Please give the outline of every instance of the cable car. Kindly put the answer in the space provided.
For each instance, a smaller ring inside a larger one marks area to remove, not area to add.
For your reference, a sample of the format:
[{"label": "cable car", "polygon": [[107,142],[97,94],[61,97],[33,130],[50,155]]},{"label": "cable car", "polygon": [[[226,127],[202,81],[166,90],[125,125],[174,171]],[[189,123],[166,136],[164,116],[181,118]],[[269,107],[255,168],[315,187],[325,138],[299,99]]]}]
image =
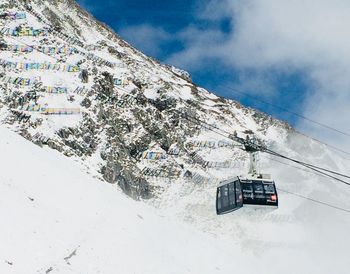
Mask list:
[{"label": "cable car", "polygon": [[269,175],[265,175],[259,174],[258,176],[242,178],[243,177],[237,177],[241,184],[243,196],[243,204],[259,205],[270,206],[278,206],[278,196],[276,187],[275,182],[271,179]]},{"label": "cable car", "polygon": [[239,180],[235,179],[236,180],[228,180],[224,181],[217,187],[216,210],[218,215],[231,212],[240,208],[243,206],[242,186]]},{"label": "cable car", "polygon": [[278,206],[278,196],[274,181],[270,179],[268,175],[259,174],[259,175],[238,176],[228,180],[221,182],[217,188],[216,207],[217,214],[219,215],[231,212],[240,208],[245,204],[253,205],[268,206]]},{"label": "cable car", "polygon": [[248,174],[247,176],[238,176],[228,180],[222,181],[217,188],[216,203],[216,211],[218,215],[231,212],[240,208],[245,204],[265,206],[278,206],[278,196],[275,184],[270,175],[266,174],[261,174],[258,170],[258,156],[260,151],[266,150],[266,146],[263,145],[261,141],[257,140],[254,136],[251,140],[248,135],[246,139],[238,138],[235,131],[234,138],[245,147],[242,149],[249,153],[250,157],[250,162]]}]

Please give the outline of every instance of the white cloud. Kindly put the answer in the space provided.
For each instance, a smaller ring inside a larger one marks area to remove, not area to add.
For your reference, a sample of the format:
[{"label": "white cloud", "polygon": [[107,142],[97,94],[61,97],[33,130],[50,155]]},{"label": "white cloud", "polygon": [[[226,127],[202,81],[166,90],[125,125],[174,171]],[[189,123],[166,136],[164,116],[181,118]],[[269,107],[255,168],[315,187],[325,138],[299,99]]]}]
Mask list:
[{"label": "white cloud", "polygon": [[[300,108],[299,112],[313,119],[350,133],[350,56],[350,37],[348,29],[350,25],[350,1],[345,0],[210,0],[194,16],[199,20],[207,20],[209,27],[206,29],[190,26],[184,30],[174,34],[167,33],[162,29],[146,25],[131,27],[123,30],[121,34],[130,40],[138,47],[142,48],[147,54],[155,55],[162,50],[162,44],[168,41],[179,41],[183,43],[184,49],[172,55],[165,61],[192,71],[206,68],[215,62],[220,65],[226,70],[234,69],[240,73],[239,80],[243,88],[264,90],[270,97],[276,90],[271,79],[274,72],[289,74],[302,73],[308,89],[304,93],[305,102]],[[336,134],[301,120],[298,127],[315,136],[338,145],[347,144],[350,150],[350,137],[342,138]],[[231,21],[231,31],[227,32],[221,30],[219,22],[224,19]]]},{"label": "white cloud", "polygon": [[129,26],[120,30],[119,33],[122,37],[131,43],[131,44],[140,49],[145,53],[151,56],[156,57],[162,50],[162,45],[164,42],[168,42],[174,39],[172,35],[161,28],[146,24],[139,25]]},{"label": "white cloud", "polygon": [[[227,49],[221,52],[224,59],[241,68],[251,68],[263,70],[267,70],[273,67],[280,70],[301,70],[308,76],[309,92],[306,96],[306,108],[301,110],[306,116],[350,133],[350,124],[348,120],[350,116],[350,81],[349,77],[350,69],[350,37],[348,33],[348,27],[350,23],[350,2],[339,0],[332,1],[324,0],[290,0],[286,1],[274,0],[250,0],[252,1],[236,2],[227,1],[227,5],[232,6],[235,10],[233,21],[235,25],[235,31],[226,45]],[[324,129],[314,127],[309,122],[301,121],[299,127],[322,138],[342,140],[346,145],[350,143],[348,138],[342,138],[338,135],[331,134]]]},{"label": "white cloud", "polygon": [[[195,34],[189,39],[184,41],[186,46],[184,51],[177,53],[168,60],[186,65],[190,64],[205,65],[203,60],[214,59],[219,61],[227,67],[232,67],[239,71],[246,71],[253,70],[261,73],[261,76],[270,71],[278,71],[288,73],[301,72],[306,75],[308,87],[305,96],[306,104],[301,107],[300,112],[313,119],[350,133],[350,37],[348,29],[350,22],[350,2],[346,0],[252,0],[237,1],[227,0],[212,0],[200,13],[200,17],[208,20],[217,21],[223,18],[231,19],[232,32],[225,34],[219,30],[199,31],[190,30]],[[341,138],[339,134],[332,134],[323,128],[315,127],[308,122],[300,121],[299,127],[308,132],[333,143],[341,142],[349,144],[349,137]]]},{"label": "white cloud", "polygon": [[176,34],[177,39],[184,44],[184,50],[174,54],[169,57],[165,62],[173,64],[177,66],[184,67],[188,69],[198,69],[208,64],[208,59],[216,59],[220,58],[217,53],[219,44],[224,42],[226,38],[226,35],[220,31],[215,29],[208,29],[204,31],[197,28],[193,26],[191,26]]}]

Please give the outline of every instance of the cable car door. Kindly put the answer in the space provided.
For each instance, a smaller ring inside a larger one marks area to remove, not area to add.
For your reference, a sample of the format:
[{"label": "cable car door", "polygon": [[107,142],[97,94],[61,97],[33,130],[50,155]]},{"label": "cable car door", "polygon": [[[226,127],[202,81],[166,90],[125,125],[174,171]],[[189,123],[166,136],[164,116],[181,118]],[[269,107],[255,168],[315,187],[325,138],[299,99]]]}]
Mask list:
[{"label": "cable car door", "polygon": [[278,206],[278,196],[275,184],[274,185],[274,181],[273,183],[264,183],[264,188],[266,199],[266,205],[277,206]]},{"label": "cable car door", "polygon": [[259,180],[242,180],[241,182],[243,194],[243,204],[259,205],[274,206],[278,206],[278,196],[277,191],[275,185],[273,181],[266,182]]},{"label": "cable car door", "polygon": [[243,206],[243,199],[241,185],[239,181],[240,180],[236,180],[220,186],[217,188],[216,205],[216,210],[218,215],[219,215],[231,212],[240,208]]}]

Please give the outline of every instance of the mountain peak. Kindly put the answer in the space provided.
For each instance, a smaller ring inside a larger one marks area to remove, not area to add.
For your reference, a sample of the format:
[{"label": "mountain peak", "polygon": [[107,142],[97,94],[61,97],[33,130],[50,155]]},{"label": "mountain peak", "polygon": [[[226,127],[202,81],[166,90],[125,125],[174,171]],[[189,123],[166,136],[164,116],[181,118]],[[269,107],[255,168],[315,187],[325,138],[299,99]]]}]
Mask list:
[{"label": "mountain peak", "polygon": [[[190,113],[216,124],[220,124],[229,131],[245,130],[250,122],[255,130],[263,137],[263,133],[277,125],[284,128],[283,124],[265,115],[256,116],[256,112],[244,108],[235,102],[224,100],[193,84],[188,73],[170,66],[165,66],[139,52],[124,41],[78,6],[75,1],[39,1],[10,1],[3,3],[3,21],[1,42],[2,47],[1,56],[2,69],[0,86],[2,90],[1,100],[2,102],[1,115],[8,125],[26,138],[40,145],[48,146],[80,161],[96,176],[111,183],[116,183],[128,194],[135,198],[148,198],[159,195],[165,188],[156,182],[159,177],[167,177],[170,182],[181,181],[184,174],[196,174],[196,167],[206,173],[205,168],[197,165],[193,155],[194,149],[187,150],[186,145],[189,139],[201,135],[206,130],[180,117],[178,111]],[[170,148],[176,148],[180,155],[169,155],[159,161],[143,159],[141,155],[147,155],[155,149],[161,154],[168,154]]]}]

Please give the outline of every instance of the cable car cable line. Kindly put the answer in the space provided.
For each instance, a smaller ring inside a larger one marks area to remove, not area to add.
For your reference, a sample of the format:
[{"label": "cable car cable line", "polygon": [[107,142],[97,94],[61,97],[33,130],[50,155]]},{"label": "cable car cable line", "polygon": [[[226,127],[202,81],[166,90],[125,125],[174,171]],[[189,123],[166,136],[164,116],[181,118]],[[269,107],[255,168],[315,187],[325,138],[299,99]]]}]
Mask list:
[{"label": "cable car cable line", "polygon": [[285,159],[293,162],[299,164],[304,167],[314,171],[317,172],[317,175],[321,174],[321,175],[325,176],[342,183],[350,186],[350,182],[348,182],[332,175],[331,175],[325,172],[327,172],[348,178],[350,177],[347,175],[336,172],[323,168],[319,167],[306,163],[294,159],[274,152],[270,150],[265,150],[267,151],[262,151],[271,155]]},{"label": "cable car cable line", "polygon": [[[289,191],[283,189],[277,188],[278,191],[283,192],[287,194],[293,195],[299,197],[303,199],[309,200],[332,208],[350,213],[350,210],[346,209],[336,206],[332,205],[322,201],[318,200],[308,197],[304,196],[300,194]],[[268,159],[287,166],[291,167],[295,169],[301,170],[301,171],[324,177],[329,177],[313,172],[314,171],[304,169],[300,167],[296,166],[268,157],[265,157]]]},{"label": "cable car cable line", "polygon": [[[303,166],[318,173],[340,182],[350,186],[350,183],[327,173],[335,174],[343,177],[350,178],[350,176],[343,174],[324,168],[320,167],[310,164],[297,160],[291,158],[278,153],[271,150],[262,145],[253,143],[242,138],[235,136],[228,132],[214,125],[209,124],[206,122],[200,119],[190,115],[188,113],[184,113],[180,111],[177,112],[181,113],[181,116],[189,121],[205,125],[210,130],[214,132],[239,143],[245,146],[246,151],[251,149],[262,152],[265,152],[274,156],[282,158],[294,162]],[[219,133],[213,130],[213,128],[220,131],[225,133]],[[224,135],[227,134],[228,136]]]},{"label": "cable car cable line", "polygon": [[285,108],[278,106],[274,104],[257,98],[245,92],[240,91],[236,89],[234,89],[228,86],[223,85],[219,85],[222,87],[228,89],[232,91],[246,96],[256,101],[258,101],[265,104],[281,110],[284,112],[289,113],[305,120],[318,125],[327,129],[338,133],[346,136],[350,137],[350,133],[346,132],[340,130],[325,124],[309,118],[305,116],[289,110]]},{"label": "cable car cable line", "polygon": [[341,207],[335,206],[331,204],[325,202],[312,198],[299,194],[289,191],[283,189],[277,188],[278,191],[282,192],[299,197],[300,198],[308,200],[312,202],[320,204],[334,209],[342,211],[348,213],[350,213],[350,210]]},{"label": "cable car cable line", "polygon": [[265,158],[271,161],[277,162],[277,163],[285,165],[291,167],[295,169],[301,170],[303,172],[309,173],[315,175],[322,176],[320,177],[328,178],[328,176],[325,176],[318,173],[316,173],[311,170],[310,170],[300,167],[286,163],[287,162],[280,161],[271,157],[266,157],[265,155]]},{"label": "cable car cable line", "polygon": [[[295,132],[298,134],[311,139],[332,149],[339,152],[343,153],[347,155],[350,155],[350,152],[344,150],[333,145],[331,145],[323,141],[321,141],[313,137],[308,136],[303,133],[296,130]],[[249,95],[249,94],[227,86],[221,85],[223,87],[231,90],[237,93],[239,93],[246,96],[251,98],[256,101],[273,106],[273,107],[278,108],[284,111],[284,108],[282,108],[274,104],[267,102],[266,102],[251,95]],[[295,113],[286,109],[286,111],[292,114],[294,114],[300,117],[300,119],[302,115]],[[308,121],[312,120],[306,117],[308,120]],[[346,133],[344,134],[346,135],[350,135],[350,134]],[[335,131],[340,131],[336,129],[335,129]]]},{"label": "cable car cable line", "polygon": [[350,180],[350,176],[337,172],[327,169],[310,164],[302,162],[298,160],[290,158],[275,152],[271,151],[273,153],[269,153],[275,156],[289,160],[299,164],[303,165],[307,167],[311,167],[320,170],[337,175],[342,177],[349,178]]},{"label": "cable car cable line", "polygon": [[[333,145],[331,145],[322,141],[319,140],[313,137],[307,136],[307,135],[296,130],[295,132],[298,134],[310,139],[314,140],[314,141],[324,145],[336,151],[343,153],[347,155],[350,155],[350,152],[348,152]],[[350,160],[350,159],[347,158],[347,160]]]},{"label": "cable car cable line", "polygon": [[[336,172],[309,164],[305,163],[301,161],[290,158],[283,155],[275,152],[263,146],[259,146],[258,144],[254,144],[255,148],[267,153],[273,156],[280,157],[287,160],[292,161],[310,170],[310,171],[297,167],[292,166],[293,167],[302,170],[306,172],[313,173],[317,175],[333,179],[346,184],[350,185],[349,183],[336,177],[326,173],[325,171],[342,176],[349,178],[349,176]],[[235,205],[228,206],[223,208],[222,205],[223,201],[221,195],[224,195],[224,186],[229,191],[230,187],[228,186],[234,184],[235,191],[235,195],[236,199],[237,199],[237,181],[232,181],[234,182],[228,183],[218,187],[217,192],[217,205],[216,203],[217,213],[220,215],[224,213],[228,213],[238,209],[243,206],[243,204],[247,203],[246,199],[240,200],[235,200]],[[183,117],[190,121],[194,121],[199,122],[206,125],[208,129],[220,135],[231,139],[235,141],[242,140],[242,138],[232,138],[232,135],[228,132],[199,119],[195,117],[191,116],[186,113]],[[350,213],[350,210],[343,208],[318,200],[295,193],[282,189],[276,188],[276,190],[305,199],[309,201],[341,211],[348,213]],[[213,128],[226,133],[229,137],[222,133],[213,130]],[[242,193],[242,189],[238,191],[238,193]],[[290,166],[290,164],[282,163]],[[239,177],[238,178],[238,182],[240,182]],[[266,203],[261,205],[267,205]],[[276,160],[274,161],[281,162]],[[255,202],[252,203],[255,204]]]},{"label": "cable car cable line", "polygon": [[303,166],[318,173],[335,180],[350,186],[350,183],[341,179],[326,173],[327,172],[324,172],[315,168],[308,166],[304,164],[300,164]]},{"label": "cable car cable line", "polygon": [[335,180],[343,183],[347,185],[350,185],[350,183],[341,179],[336,177],[329,174],[328,173],[334,174],[340,176],[348,178],[350,178],[350,176],[343,174],[327,169],[310,164],[302,162],[303,161],[296,160],[292,158],[276,153],[272,151],[271,152],[265,151],[266,152],[272,155],[291,161],[301,165],[307,168],[317,172]]}]

